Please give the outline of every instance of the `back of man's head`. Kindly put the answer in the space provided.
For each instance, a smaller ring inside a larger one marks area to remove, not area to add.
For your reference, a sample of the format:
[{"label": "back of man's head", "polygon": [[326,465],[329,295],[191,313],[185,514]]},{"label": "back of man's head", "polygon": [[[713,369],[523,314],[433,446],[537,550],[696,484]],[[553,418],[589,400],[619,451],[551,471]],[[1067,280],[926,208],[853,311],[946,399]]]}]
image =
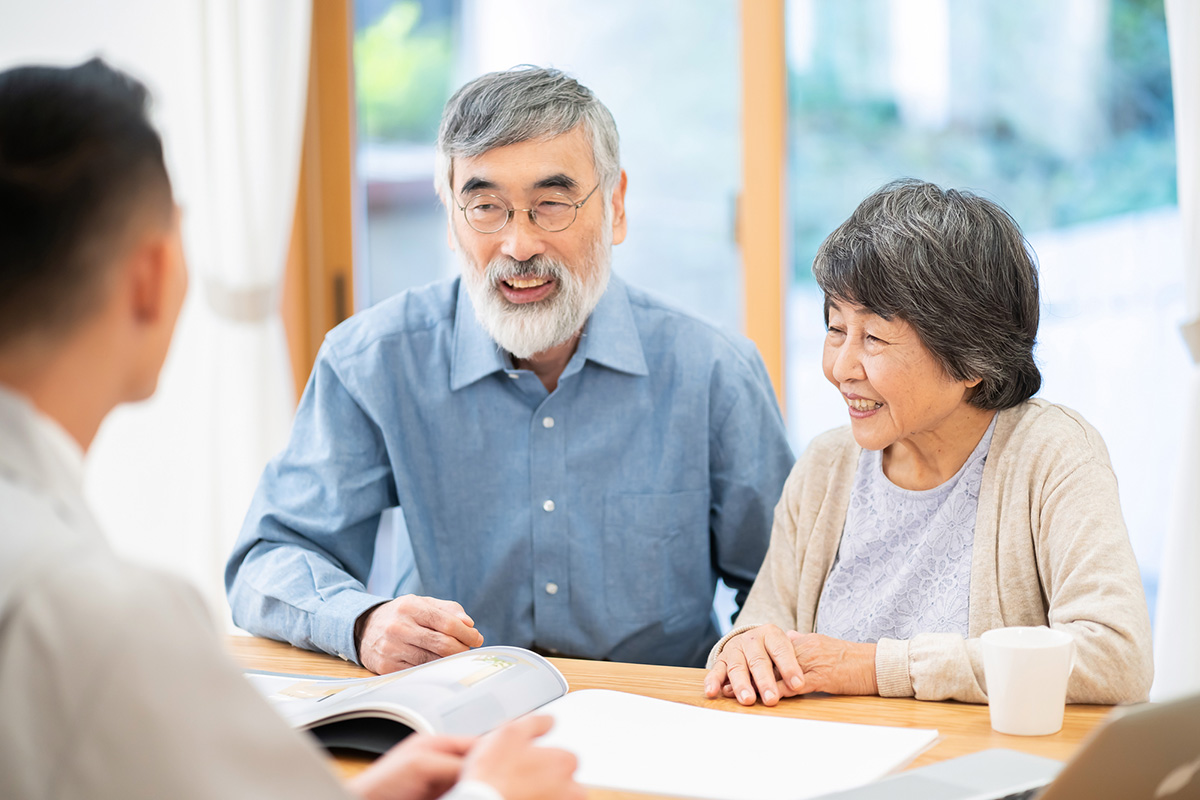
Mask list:
[{"label": "back of man's head", "polygon": [[153,224],[168,228],[173,220],[174,204],[159,137],[147,119],[148,92],[139,82],[95,59],[72,68],[27,66],[0,73],[0,349],[29,336],[52,337],[67,331],[101,304],[115,260],[139,226]]},{"label": "back of man's head", "polygon": [[619,138],[613,116],[590,90],[562,71],[530,66],[522,66],[510,70],[488,73],[464,85],[448,101],[443,113],[438,136],[436,178],[438,192],[447,202],[453,193],[453,159],[477,156],[492,149],[522,142],[550,138],[567,133],[582,124],[592,143],[594,164],[603,195],[610,193],[620,177]]}]

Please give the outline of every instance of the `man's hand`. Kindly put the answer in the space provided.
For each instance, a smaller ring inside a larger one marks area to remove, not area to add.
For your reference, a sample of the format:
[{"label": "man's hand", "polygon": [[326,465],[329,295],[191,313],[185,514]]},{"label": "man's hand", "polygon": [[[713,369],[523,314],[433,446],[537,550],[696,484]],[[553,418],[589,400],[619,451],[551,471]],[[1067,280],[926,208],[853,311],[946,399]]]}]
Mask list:
[{"label": "man's hand", "polygon": [[576,756],[564,750],[536,746],[535,740],[552,728],[552,718],[545,716],[525,716],[486,735],[471,750],[462,769],[462,778],[480,781],[491,785],[507,800],[583,800],[586,791],[572,779],[577,766]]},{"label": "man's hand", "polygon": [[357,640],[359,658],[363,666],[378,674],[393,672],[482,645],[483,637],[474,627],[474,622],[458,603],[429,597],[405,595],[369,610],[361,624],[361,634]]},{"label": "man's hand", "polygon": [[409,736],[390,750],[347,784],[351,791],[366,800],[432,800],[441,796],[459,779],[464,757],[476,740],[468,737],[430,736],[415,734]]},{"label": "man's hand", "polygon": [[806,688],[804,672],[797,658],[795,650],[787,635],[777,626],[770,624],[756,627],[730,639],[725,645],[705,680],[705,695],[711,699],[723,694],[735,698],[743,705],[753,705],[759,695],[767,706],[774,706],[781,697],[789,697],[811,689]]}]

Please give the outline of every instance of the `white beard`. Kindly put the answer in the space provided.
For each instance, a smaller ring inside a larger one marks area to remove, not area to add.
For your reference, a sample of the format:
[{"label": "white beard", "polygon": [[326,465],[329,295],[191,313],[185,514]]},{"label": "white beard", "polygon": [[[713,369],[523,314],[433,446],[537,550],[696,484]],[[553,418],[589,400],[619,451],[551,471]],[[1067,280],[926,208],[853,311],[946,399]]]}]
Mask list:
[{"label": "white beard", "polygon": [[[522,263],[505,256],[496,256],[484,271],[477,268],[461,245],[457,248],[464,283],[481,326],[497,344],[518,359],[526,359],[559,345],[578,334],[606,290],[611,272],[611,226],[606,225],[602,236],[596,243],[585,264],[578,265],[577,271],[554,259],[539,254]],[[552,278],[557,286],[550,297],[533,303],[515,304],[505,298],[498,286],[502,280],[533,276]]]}]

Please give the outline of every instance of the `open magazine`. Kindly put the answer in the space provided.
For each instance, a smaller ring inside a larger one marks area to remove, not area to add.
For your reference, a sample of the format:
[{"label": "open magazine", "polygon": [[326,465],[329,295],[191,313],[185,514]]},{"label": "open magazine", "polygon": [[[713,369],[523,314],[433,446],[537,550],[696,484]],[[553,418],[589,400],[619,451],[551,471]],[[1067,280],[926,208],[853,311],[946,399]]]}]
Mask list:
[{"label": "open magazine", "polygon": [[246,675],[293,727],[312,731],[327,747],[356,749],[380,753],[412,731],[476,736],[530,711],[554,717],[554,727],[540,742],[572,751],[580,759],[576,779],[586,785],[633,792],[731,800],[802,800],[868,783],[903,767],[937,740],[938,731],[829,722],[705,708],[616,691],[594,689],[570,692],[565,678],[550,662],[522,648],[499,646],[476,649],[388,675],[357,679],[330,679],[251,672]]},{"label": "open magazine", "polygon": [[246,676],[294,728],[312,731],[325,746],[382,753],[412,731],[469,736],[482,734],[566,694],[569,686],[560,672],[544,658],[522,648],[495,646],[468,651],[391,674],[353,679],[327,679],[249,671]]}]

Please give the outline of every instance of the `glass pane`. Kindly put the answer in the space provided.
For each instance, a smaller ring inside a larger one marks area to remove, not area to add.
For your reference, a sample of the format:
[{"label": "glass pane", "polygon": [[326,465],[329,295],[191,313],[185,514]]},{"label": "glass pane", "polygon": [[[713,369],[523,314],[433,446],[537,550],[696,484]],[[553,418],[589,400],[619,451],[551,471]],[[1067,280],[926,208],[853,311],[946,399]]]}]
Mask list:
[{"label": "glass pane", "polygon": [[1037,355],[1045,380],[1041,396],[1079,410],[1105,437],[1120,484],[1123,508],[1152,604],[1176,454],[1175,418],[1146,401],[1146,385],[1161,398],[1184,397],[1187,359],[1178,327],[1184,316],[1180,224],[1175,202],[1175,161],[1170,73],[1161,0],[1059,3],[1020,0],[788,0],[790,143],[789,177],[794,263],[788,302],[789,427],[798,447],[823,430],[846,422],[844,404],[821,374],[822,302],[809,271],[816,248],[867,193],[890,180],[908,175],[983,193],[1004,205],[1022,225],[1040,259],[1043,310]]},{"label": "glass pane", "polygon": [[365,256],[359,265],[358,305],[362,308],[405,288],[455,274],[457,268],[446,243],[445,213],[433,193],[433,146],[442,105],[457,86],[484,72],[526,63],[563,68],[593,90],[614,114],[621,136],[622,163],[629,176],[627,240],[614,248],[614,271],[635,285],[660,293],[672,302],[732,330],[741,330],[741,269],[733,231],[734,200],[740,184],[738,4],[730,0],[707,4],[702,15],[685,6],[618,0],[602,3],[452,1],[448,0],[357,0],[355,54],[359,115],[359,171],[366,194]]},{"label": "glass pane", "polygon": [[443,105],[453,91],[454,59],[457,48],[460,13],[459,4],[451,0],[356,0],[355,11],[354,63],[358,121],[358,171],[366,202],[365,235],[358,238],[359,261],[356,271],[356,307],[363,308],[408,287],[420,285],[450,274],[451,264],[444,237],[444,214],[433,188],[434,144]]},{"label": "glass pane", "polygon": [[[702,7],[623,0],[593,3],[534,0],[506,4],[489,0],[356,0],[355,60],[359,118],[358,176],[366,194],[365,232],[359,239],[355,300],[361,309],[402,290],[456,274],[457,266],[447,243],[446,216],[432,188],[436,131],[443,103],[458,86],[485,72],[527,63],[562,68],[593,90],[613,114],[620,132],[622,165],[628,174],[626,241],[613,249],[613,271],[627,281],[732,331],[742,331],[742,282],[740,257],[734,241],[735,198],[741,184],[739,7],[736,0],[713,0]],[[377,552],[404,546],[402,514],[382,526]],[[732,606],[731,592],[718,590],[717,618],[727,623]],[[372,573],[378,586],[395,586],[418,577]],[[386,569],[387,557],[376,560],[376,569]]]}]

